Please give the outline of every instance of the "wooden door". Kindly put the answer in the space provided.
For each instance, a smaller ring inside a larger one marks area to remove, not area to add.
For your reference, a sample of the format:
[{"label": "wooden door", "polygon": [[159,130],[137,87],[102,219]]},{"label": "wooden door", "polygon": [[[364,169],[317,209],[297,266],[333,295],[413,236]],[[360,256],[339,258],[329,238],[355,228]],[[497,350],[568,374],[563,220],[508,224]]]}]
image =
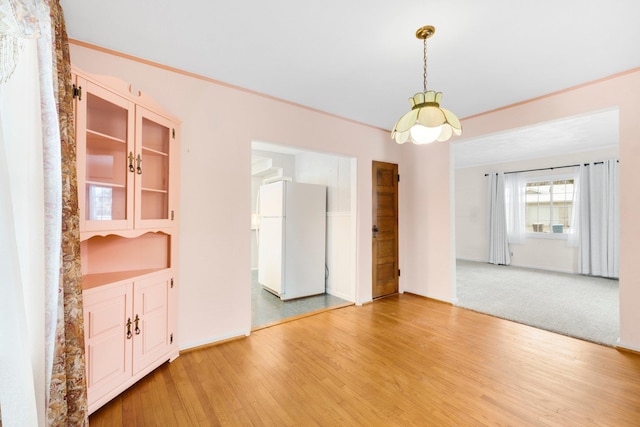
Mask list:
[{"label": "wooden door", "polygon": [[376,298],[397,293],[399,288],[398,245],[398,165],[374,161],[372,168],[372,219],[373,223],[372,232],[372,275],[373,279],[372,290],[372,297]]}]

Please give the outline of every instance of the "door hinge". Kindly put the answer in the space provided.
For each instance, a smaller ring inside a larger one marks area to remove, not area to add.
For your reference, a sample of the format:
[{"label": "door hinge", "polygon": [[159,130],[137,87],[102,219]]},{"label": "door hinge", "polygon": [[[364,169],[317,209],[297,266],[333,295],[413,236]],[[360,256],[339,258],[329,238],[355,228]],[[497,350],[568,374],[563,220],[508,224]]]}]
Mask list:
[{"label": "door hinge", "polygon": [[173,222],[174,218],[174,211],[172,210],[171,213],[170,218]]},{"label": "door hinge", "polygon": [[175,128],[172,128],[172,138],[175,139]]},{"label": "door hinge", "polygon": [[401,270],[399,269],[398,269],[398,276],[399,278],[401,274]]},{"label": "door hinge", "polygon": [[400,176],[398,173],[397,177],[397,181],[400,182]]},{"label": "door hinge", "polygon": [[170,283],[170,288],[173,288],[174,286],[174,280],[175,279],[171,278]]},{"label": "door hinge", "polygon": [[78,98],[79,102],[80,101],[82,100],[82,88],[79,86],[75,86],[77,85],[73,84],[73,88],[72,95],[73,98]]},{"label": "door hinge", "polygon": [[170,336],[170,344],[174,343],[173,342],[173,333],[171,333]]}]

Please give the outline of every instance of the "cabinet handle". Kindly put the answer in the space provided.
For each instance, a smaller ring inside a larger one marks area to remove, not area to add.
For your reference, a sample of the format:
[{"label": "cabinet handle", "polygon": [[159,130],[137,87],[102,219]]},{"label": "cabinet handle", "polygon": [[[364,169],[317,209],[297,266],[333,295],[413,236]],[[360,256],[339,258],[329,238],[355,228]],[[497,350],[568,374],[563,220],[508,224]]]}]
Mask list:
[{"label": "cabinet handle", "polygon": [[134,330],[136,335],[139,335],[141,331],[139,327],[139,320],[140,320],[138,315],[136,314],[134,321],[135,323],[135,328]]},{"label": "cabinet handle", "polygon": [[132,334],[131,329],[132,322],[130,318],[129,317],[126,324],[127,328],[127,332],[126,337],[127,335],[127,339],[131,339],[132,338]]},{"label": "cabinet handle", "polygon": [[137,174],[142,174],[142,170],[141,165],[142,161],[141,156],[139,153],[136,158],[137,168],[136,167]]},{"label": "cabinet handle", "polygon": [[134,157],[133,152],[130,152],[128,157],[129,163],[129,171],[131,172],[135,172],[135,169],[133,164],[134,160]]}]

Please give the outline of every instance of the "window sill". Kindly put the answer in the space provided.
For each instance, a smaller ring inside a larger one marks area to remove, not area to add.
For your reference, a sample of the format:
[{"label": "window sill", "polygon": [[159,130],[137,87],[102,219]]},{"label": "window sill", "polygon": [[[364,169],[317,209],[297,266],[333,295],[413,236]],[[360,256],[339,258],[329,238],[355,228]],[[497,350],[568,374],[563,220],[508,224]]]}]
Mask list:
[{"label": "window sill", "polygon": [[564,233],[551,233],[535,232],[533,233],[526,233],[525,236],[528,239],[541,239],[562,240],[567,240],[568,238],[568,234]]}]

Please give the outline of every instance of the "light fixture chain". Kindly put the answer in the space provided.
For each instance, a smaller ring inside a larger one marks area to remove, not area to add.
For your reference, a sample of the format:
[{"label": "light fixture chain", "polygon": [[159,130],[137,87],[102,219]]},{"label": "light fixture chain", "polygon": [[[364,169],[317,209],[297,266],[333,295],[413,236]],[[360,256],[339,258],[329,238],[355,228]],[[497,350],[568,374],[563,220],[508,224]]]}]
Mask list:
[{"label": "light fixture chain", "polygon": [[423,76],[423,84],[425,94],[427,91],[427,38],[425,37],[423,41],[423,59],[424,57],[423,64],[424,69]]}]

